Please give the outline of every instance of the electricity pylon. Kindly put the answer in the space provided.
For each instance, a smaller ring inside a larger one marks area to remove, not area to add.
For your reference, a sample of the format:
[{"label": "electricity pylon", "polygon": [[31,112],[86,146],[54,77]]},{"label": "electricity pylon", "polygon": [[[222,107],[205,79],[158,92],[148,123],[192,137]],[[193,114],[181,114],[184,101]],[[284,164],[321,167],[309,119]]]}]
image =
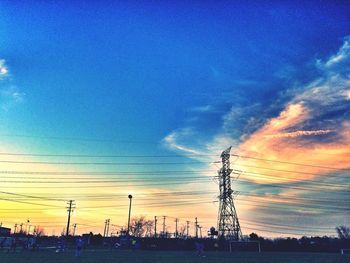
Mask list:
[{"label": "electricity pylon", "polygon": [[220,192],[219,198],[220,202],[218,216],[218,237],[222,238],[234,240],[238,240],[242,239],[242,234],[238,218],[234,204],[233,199],[233,194],[234,192],[231,188],[231,177],[232,169],[230,169],[230,155],[231,147],[222,152],[221,156],[222,160],[222,168],[218,171],[218,175]]}]

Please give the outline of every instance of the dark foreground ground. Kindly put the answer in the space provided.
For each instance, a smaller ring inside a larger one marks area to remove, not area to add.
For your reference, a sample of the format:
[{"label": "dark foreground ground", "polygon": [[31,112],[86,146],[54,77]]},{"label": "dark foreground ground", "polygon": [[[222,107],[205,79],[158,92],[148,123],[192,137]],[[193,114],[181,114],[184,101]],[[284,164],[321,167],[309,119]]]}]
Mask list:
[{"label": "dark foreground ground", "polygon": [[191,262],[212,263],[231,263],[238,262],[251,263],[276,262],[300,263],[304,262],[311,263],[350,262],[350,255],[310,253],[284,253],[264,252],[260,253],[246,252],[237,253],[219,252],[205,252],[203,257],[196,256],[195,252],[167,251],[125,251],[95,250],[83,251],[81,257],[74,257],[74,251],[67,251],[63,253],[56,253],[52,250],[40,251],[34,252],[28,251],[12,253],[8,253],[3,251],[0,252],[0,262],[3,263],[75,263],[116,263],[120,262],[125,263],[187,263]]}]

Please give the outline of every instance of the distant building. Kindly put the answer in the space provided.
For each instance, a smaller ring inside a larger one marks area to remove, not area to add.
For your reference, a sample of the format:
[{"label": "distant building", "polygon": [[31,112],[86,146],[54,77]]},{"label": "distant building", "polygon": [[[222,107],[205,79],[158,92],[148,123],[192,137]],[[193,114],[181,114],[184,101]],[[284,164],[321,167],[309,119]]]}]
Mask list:
[{"label": "distant building", "polygon": [[1,227],[0,228],[0,236],[9,236],[11,232],[11,228]]}]

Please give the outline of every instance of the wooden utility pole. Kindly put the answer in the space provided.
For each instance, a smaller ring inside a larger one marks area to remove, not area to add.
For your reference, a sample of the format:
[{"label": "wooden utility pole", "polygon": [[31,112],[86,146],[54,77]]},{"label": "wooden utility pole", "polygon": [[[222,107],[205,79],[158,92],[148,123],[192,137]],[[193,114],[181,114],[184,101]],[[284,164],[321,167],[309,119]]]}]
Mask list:
[{"label": "wooden utility pole", "polygon": [[73,212],[74,206],[74,200],[71,200],[67,202],[68,206],[67,208],[68,214],[67,226],[66,231],[66,235],[68,238],[69,232],[70,222],[71,212]]},{"label": "wooden utility pole", "polygon": [[186,233],[187,239],[189,236],[189,225],[190,221],[186,221],[187,226],[186,227],[186,231],[187,229]]},{"label": "wooden utility pole", "polygon": [[73,224],[73,236],[75,236],[75,233],[77,224],[75,224],[77,223]]},{"label": "wooden utility pole", "polygon": [[155,216],[154,219],[154,236],[156,239],[157,235],[157,216]]},{"label": "wooden utility pole", "polygon": [[165,222],[166,216],[163,216],[163,235],[165,238]]},{"label": "wooden utility pole", "polygon": [[176,218],[175,221],[176,225],[175,238],[179,237],[178,236],[178,218]]}]

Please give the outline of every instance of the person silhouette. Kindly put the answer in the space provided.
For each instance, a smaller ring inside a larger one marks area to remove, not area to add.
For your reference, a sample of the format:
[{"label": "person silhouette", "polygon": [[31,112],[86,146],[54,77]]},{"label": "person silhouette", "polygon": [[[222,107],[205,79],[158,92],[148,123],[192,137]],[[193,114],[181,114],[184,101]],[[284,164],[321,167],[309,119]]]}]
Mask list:
[{"label": "person silhouette", "polygon": [[81,255],[81,251],[83,247],[83,241],[79,236],[76,240],[76,249],[75,256],[79,256]]}]

